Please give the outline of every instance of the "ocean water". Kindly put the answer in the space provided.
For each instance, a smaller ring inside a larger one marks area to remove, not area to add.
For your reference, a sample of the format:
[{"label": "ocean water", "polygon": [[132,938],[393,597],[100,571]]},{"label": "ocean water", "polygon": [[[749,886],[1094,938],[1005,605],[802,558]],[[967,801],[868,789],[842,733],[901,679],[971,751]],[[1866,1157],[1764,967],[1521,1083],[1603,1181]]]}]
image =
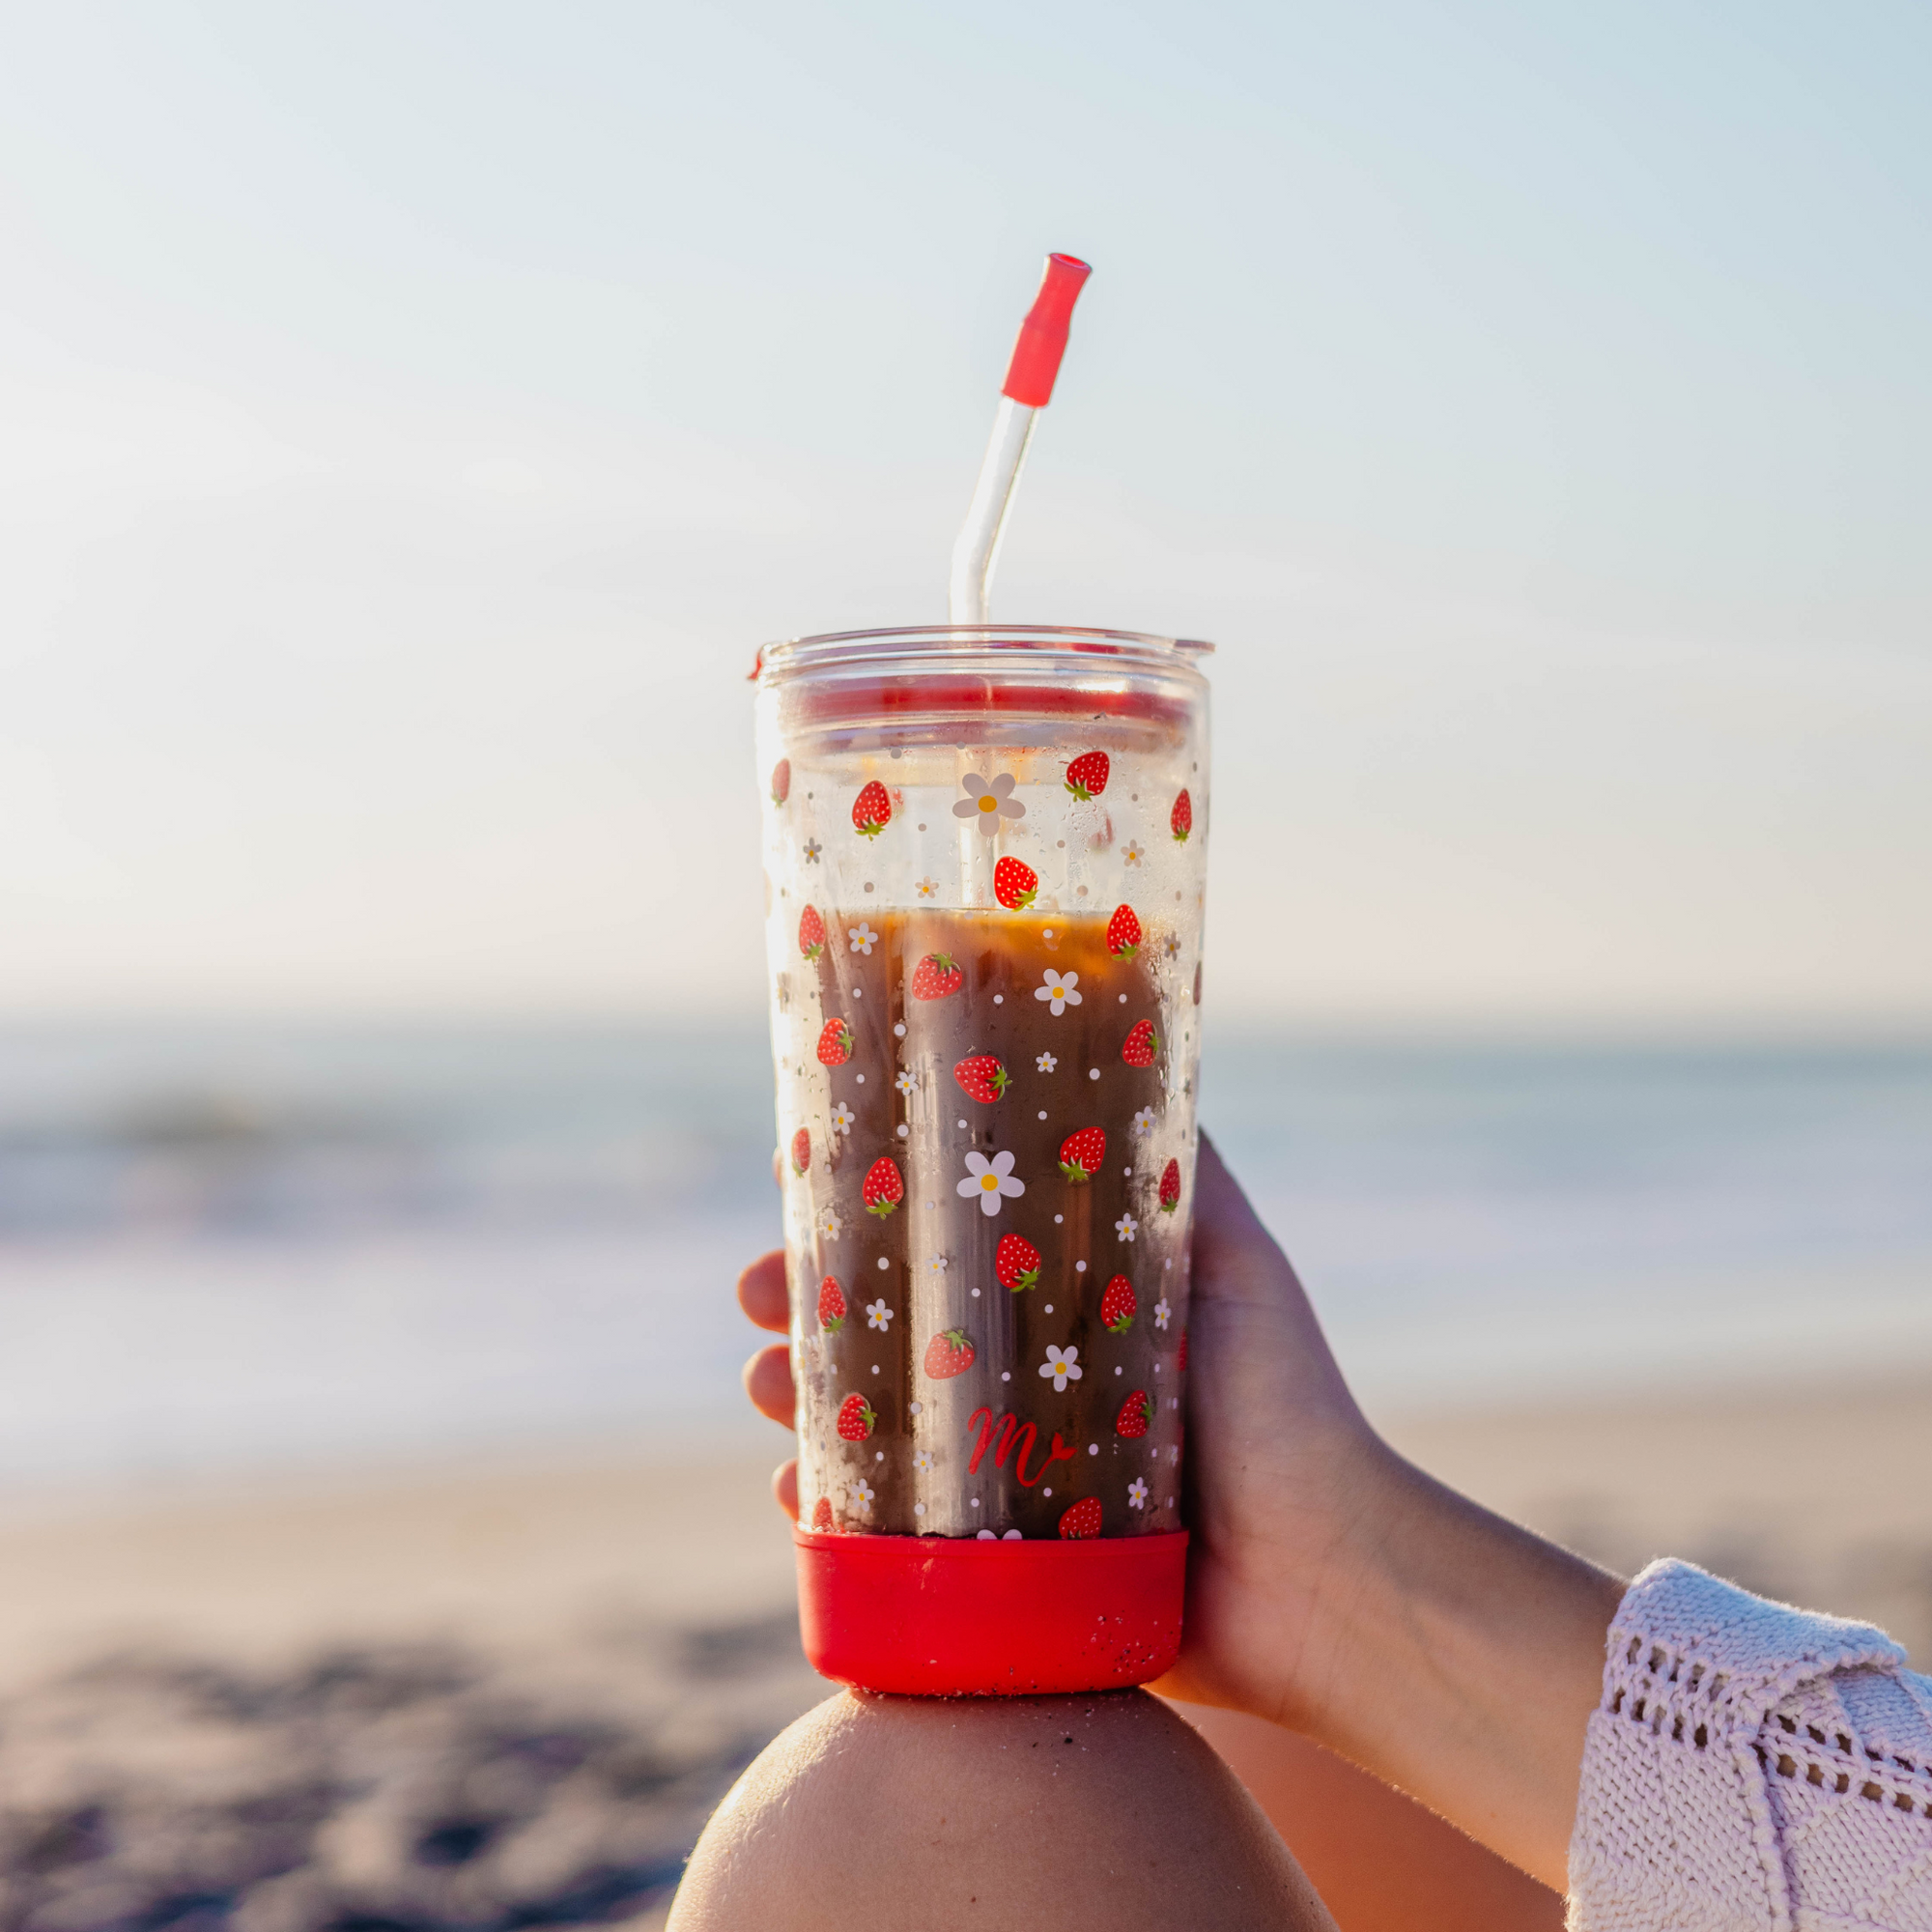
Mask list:
[{"label": "ocean water", "polygon": [[[768,1054],[761,1031],[258,1027],[0,1031],[0,1492],[381,1462],[635,1434],[702,1443],[781,1440],[743,1408],[736,1372],[753,1342],[731,1296],[737,1267],[777,1238]],[[1889,1375],[1932,1362],[1932,1047],[1319,1043],[1208,1032],[1202,1117],[1298,1264],[1347,1369],[1372,1406],[1446,1406],[1748,1378]]]}]

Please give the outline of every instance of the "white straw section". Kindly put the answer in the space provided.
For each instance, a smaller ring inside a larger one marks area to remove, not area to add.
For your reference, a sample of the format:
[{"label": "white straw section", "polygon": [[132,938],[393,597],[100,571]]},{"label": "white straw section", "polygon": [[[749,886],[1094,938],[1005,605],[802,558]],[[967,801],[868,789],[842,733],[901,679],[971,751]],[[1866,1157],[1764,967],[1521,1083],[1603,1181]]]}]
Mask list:
[{"label": "white straw section", "polygon": [[953,548],[949,595],[949,620],[956,625],[987,622],[990,588],[1000,548],[1038,411],[1003,395],[968,515]]}]

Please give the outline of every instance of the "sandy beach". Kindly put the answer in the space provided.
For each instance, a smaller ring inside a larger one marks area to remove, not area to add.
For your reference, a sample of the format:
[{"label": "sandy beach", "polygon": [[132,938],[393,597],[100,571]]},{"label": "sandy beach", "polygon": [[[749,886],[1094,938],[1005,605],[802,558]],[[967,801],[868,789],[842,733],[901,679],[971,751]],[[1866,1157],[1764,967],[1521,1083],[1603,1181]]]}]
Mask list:
[{"label": "sandy beach", "polygon": [[[799,1660],[790,1610],[790,1544],[766,1488],[780,1444],[765,1455],[738,1446],[699,1461],[632,1442],[553,1457],[14,1508],[0,1531],[0,1786],[11,1841],[8,1922],[33,1932],[228,1918],[245,1932],[315,1932],[352,1918],[419,1925],[656,1920],[702,1817],[763,1740],[827,1691]],[[1932,1506],[1919,1476],[1932,1450],[1932,1381],[1914,1379],[1866,1391],[1773,1388],[1551,1409],[1387,1418],[1388,1434],[1415,1461],[1485,1501],[1624,1570],[1664,1551],[1690,1555],[1760,1588],[1884,1622],[1921,1658],[1932,1648]],[[1315,1754],[1262,1795],[1291,1838],[1313,1787],[1350,1774]],[[1481,1922],[1483,1888],[1526,1885],[1471,1851],[1462,1909]],[[1344,1926],[1374,1926],[1373,1900],[1334,1901]],[[1318,1882],[1336,1850],[1310,1837],[1297,1847]],[[1238,1767],[1253,1737],[1209,1725]]]}]

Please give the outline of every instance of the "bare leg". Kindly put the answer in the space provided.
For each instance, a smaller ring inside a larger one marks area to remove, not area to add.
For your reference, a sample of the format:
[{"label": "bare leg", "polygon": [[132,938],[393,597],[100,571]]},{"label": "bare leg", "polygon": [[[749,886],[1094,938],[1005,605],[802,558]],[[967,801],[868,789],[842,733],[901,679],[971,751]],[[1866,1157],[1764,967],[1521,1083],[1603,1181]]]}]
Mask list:
[{"label": "bare leg", "polygon": [[1282,1834],[1344,1932],[1391,1932],[1425,1926],[1429,1932],[1563,1932],[1564,1898],[1500,1859],[1406,1796],[1313,1743],[1256,1718],[1199,1705],[1179,1707],[1179,1713],[1216,1747]]},{"label": "bare leg", "polygon": [[1065,1932],[1334,1932],[1333,1922],[1275,1832],[1232,1774],[1195,1731],[1155,1698],[1134,1691],[1076,1697],[933,1700],[840,1694],[795,1722],[750,1768],[704,1831],[670,1916],[668,1932],[847,1932],[853,1927],[920,1927],[922,1932],[1049,1923]]}]

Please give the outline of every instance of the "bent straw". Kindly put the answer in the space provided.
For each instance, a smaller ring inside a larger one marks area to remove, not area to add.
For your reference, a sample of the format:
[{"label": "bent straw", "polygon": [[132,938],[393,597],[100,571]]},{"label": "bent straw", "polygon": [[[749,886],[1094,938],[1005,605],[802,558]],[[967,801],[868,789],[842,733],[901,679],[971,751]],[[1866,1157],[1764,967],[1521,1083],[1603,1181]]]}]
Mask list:
[{"label": "bent straw", "polygon": [[1069,254],[1049,254],[1038,293],[1021,327],[1002,389],[1002,398],[967,517],[952,550],[948,613],[952,624],[979,624],[987,621],[990,587],[1002,541],[1037,415],[1049,401],[1067,339],[1071,311],[1092,267]]}]

